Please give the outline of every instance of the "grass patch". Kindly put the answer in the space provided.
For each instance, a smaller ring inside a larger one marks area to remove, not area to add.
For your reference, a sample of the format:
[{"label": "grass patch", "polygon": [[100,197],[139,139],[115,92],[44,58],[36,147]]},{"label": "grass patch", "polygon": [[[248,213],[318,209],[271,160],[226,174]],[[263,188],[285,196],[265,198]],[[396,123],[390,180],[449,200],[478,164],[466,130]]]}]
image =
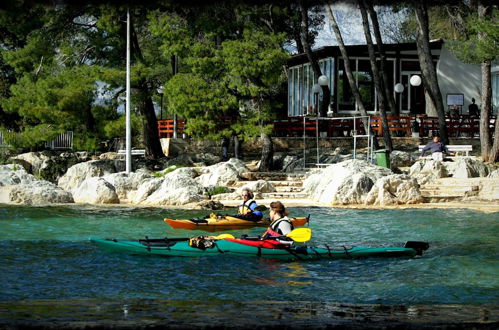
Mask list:
[{"label": "grass patch", "polygon": [[216,186],[207,189],[206,194],[210,196],[218,195],[219,194],[230,193],[230,191],[227,187],[221,186]]},{"label": "grass patch", "polygon": [[163,171],[159,172],[152,172],[152,176],[154,177],[159,178],[163,177],[169,173],[170,173],[179,168],[186,167],[182,165],[173,165],[167,168]]}]

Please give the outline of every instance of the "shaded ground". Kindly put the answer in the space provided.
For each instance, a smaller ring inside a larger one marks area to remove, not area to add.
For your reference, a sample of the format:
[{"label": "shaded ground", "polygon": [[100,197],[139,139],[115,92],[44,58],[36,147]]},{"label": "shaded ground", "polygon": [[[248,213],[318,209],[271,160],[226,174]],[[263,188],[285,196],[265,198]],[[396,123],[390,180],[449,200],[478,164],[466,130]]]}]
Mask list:
[{"label": "shaded ground", "polygon": [[363,328],[380,329],[393,329],[397,328],[412,329],[460,329],[464,328],[485,329],[499,329],[499,305],[489,306],[442,305],[415,305],[409,306],[387,305],[358,305],[324,302],[249,301],[251,302],[211,301],[138,300],[119,302],[85,299],[75,299],[60,301],[43,300],[0,303],[0,328],[19,329],[57,329],[61,328],[74,329],[85,329],[106,328],[121,329],[144,328],[150,329],[161,328],[252,328],[307,329],[328,328],[357,329]]}]

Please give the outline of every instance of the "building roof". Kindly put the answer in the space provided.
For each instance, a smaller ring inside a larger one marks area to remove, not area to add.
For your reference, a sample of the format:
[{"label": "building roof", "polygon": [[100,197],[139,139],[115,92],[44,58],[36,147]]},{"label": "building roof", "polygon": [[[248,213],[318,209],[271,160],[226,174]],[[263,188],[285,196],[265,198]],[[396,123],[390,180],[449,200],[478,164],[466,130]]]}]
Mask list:
[{"label": "building roof", "polygon": [[[383,45],[385,52],[388,57],[392,57],[398,54],[408,58],[413,57],[417,58],[417,48],[416,43],[399,43],[395,44],[385,44]],[[341,54],[339,46],[326,46],[314,50],[314,54],[320,59],[331,57],[340,57]],[[369,57],[368,50],[366,43],[362,45],[345,45],[349,57]],[[300,53],[292,56],[288,61],[288,66],[293,66],[308,63],[309,61],[306,53]],[[430,41],[430,47],[433,51],[434,55],[438,56],[440,50],[443,44],[443,40]]]}]

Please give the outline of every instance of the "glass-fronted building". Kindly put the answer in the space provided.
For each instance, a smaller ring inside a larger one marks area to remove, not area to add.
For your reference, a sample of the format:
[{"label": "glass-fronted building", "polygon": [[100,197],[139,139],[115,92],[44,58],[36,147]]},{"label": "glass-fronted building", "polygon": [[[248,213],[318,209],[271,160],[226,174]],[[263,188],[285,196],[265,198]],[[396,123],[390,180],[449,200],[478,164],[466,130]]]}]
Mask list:
[{"label": "glass-fronted building", "polygon": [[[393,95],[400,114],[414,115],[419,114],[436,115],[435,110],[427,106],[423,85],[413,87],[410,83],[410,78],[414,75],[420,75],[421,71],[415,42],[402,44],[385,44],[386,62],[386,70],[389,88]],[[473,97],[480,108],[480,97],[481,79],[480,66],[463,64],[446,48],[443,40],[431,42],[431,50],[436,67],[439,83],[445,107],[447,100],[447,95],[461,95],[465,102],[461,107],[461,113],[465,115]],[[329,107],[329,113],[349,115],[358,114],[358,107],[356,103],[346,75],[344,62],[338,46],[329,46],[314,50],[315,55],[319,62],[322,73],[327,76],[331,94]],[[291,58],[288,64],[288,117],[303,116],[314,103],[313,86],[318,81],[305,54],[297,54]],[[378,102],[366,44],[346,46],[350,61],[350,66],[364,105],[370,114],[378,113]],[[499,102],[499,68],[492,74],[493,86],[493,102],[496,112]],[[400,82],[404,87],[402,92],[396,93],[393,87]]]}]

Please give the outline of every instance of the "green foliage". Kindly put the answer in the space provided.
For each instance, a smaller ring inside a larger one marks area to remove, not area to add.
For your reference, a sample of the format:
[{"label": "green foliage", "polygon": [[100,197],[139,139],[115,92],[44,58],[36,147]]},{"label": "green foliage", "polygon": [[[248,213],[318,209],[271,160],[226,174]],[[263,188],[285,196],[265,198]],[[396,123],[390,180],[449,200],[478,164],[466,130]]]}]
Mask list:
[{"label": "green foliage", "polygon": [[210,196],[218,195],[219,194],[230,193],[230,189],[224,186],[215,186],[211,187],[206,190],[206,194]]},{"label": "green foliage", "polygon": [[229,88],[235,88],[241,95],[253,98],[260,98],[265,95],[270,95],[274,87],[284,81],[284,75],[283,66],[286,62],[289,56],[281,47],[285,39],[284,34],[271,34],[256,30],[244,29],[242,40],[233,40],[225,41],[222,45],[222,55],[224,60],[228,75]]},{"label": "green foliage", "polygon": [[[139,6],[131,9],[134,42],[132,64],[132,109],[138,108],[144,113],[143,101],[153,96],[159,103],[159,98],[154,91],[157,86],[164,85],[164,110],[188,119],[187,132],[193,137],[216,139],[222,134],[229,136],[234,132],[244,139],[253,137],[270,130],[262,124],[271,116],[276,107],[275,97],[285,80],[283,66],[288,56],[283,48],[296,26],[289,28],[290,15],[296,18],[291,6],[252,6],[241,3],[229,3],[219,6],[186,7],[163,3],[154,10]],[[103,4],[92,6],[81,5],[52,7],[17,1],[10,3],[6,11],[0,10],[0,29],[3,33],[0,50],[0,114],[8,113],[0,119],[11,118],[9,127],[22,133],[10,136],[15,147],[34,148],[59,133],[69,130],[74,131],[74,145],[76,149],[96,150],[103,139],[123,136],[125,130],[124,119],[118,112],[124,88],[125,8]],[[133,132],[137,132],[143,125],[144,118],[135,113],[132,117]],[[174,76],[170,62],[173,55],[180,58],[180,73]],[[219,118],[229,116],[239,119],[231,126],[225,125]],[[287,31],[286,36],[272,31]]]},{"label": "green foliage", "polygon": [[499,52],[499,9],[493,9],[491,16],[485,19],[477,17],[476,15],[470,15],[467,19],[467,38],[462,38],[450,42],[450,47],[454,54],[464,63],[477,64],[487,60],[492,61],[498,58]]},{"label": "green foliage", "polygon": [[55,129],[50,125],[42,124],[44,125],[30,126],[26,126],[24,130],[20,132],[14,132],[10,131],[2,130],[5,144],[9,145],[10,148],[17,149],[35,149],[43,144],[44,141],[49,141],[55,138],[55,137],[62,132],[56,129]]},{"label": "green foliage", "polygon": [[164,177],[166,175],[176,170],[176,169],[184,167],[183,165],[173,165],[171,166],[170,166],[164,170],[160,172],[152,172],[152,176],[158,178]]}]

